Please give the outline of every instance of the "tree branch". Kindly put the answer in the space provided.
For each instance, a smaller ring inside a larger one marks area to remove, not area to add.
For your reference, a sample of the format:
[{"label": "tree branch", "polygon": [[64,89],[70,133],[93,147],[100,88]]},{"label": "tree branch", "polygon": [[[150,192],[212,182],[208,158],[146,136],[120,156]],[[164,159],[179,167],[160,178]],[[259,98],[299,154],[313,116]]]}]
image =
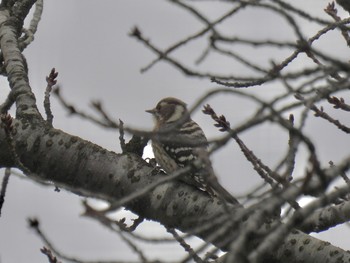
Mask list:
[{"label": "tree branch", "polygon": [[[17,154],[24,165],[41,179],[51,181],[63,188],[82,195],[95,197],[114,202],[143,188],[147,185],[151,184],[163,177],[163,174],[156,174],[154,169],[139,157],[133,154],[117,154],[106,150],[92,143],[49,127],[42,121],[41,125],[35,124],[35,128],[30,124],[14,120],[13,138],[15,142]],[[167,227],[173,227],[185,232],[194,234],[209,242],[217,245],[223,250],[227,249],[227,243],[221,241],[227,237],[234,238],[245,224],[242,220],[246,211],[240,207],[231,207],[231,212],[227,214],[222,204],[216,199],[212,199],[203,192],[181,182],[171,181],[158,186],[146,194],[141,198],[135,199],[126,204],[126,208],[145,218],[160,222]],[[9,147],[5,139],[5,131],[0,130],[0,139],[0,166],[15,165],[15,160],[9,160]],[[291,251],[289,258],[298,257],[302,253],[305,259],[310,255],[306,252],[294,250],[290,243],[284,243],[278,251]],[[325,260],[330,259],[329,250],[336,250],[346,258],[350,256],[341,250],[332,246],[328,246],[319,252]],[[321,241],[299,232],[292,232],[292,238],[299,240],[311,240],[314,245]],[[278,252],[281,261],[287,256],[282,252]],[[331,170],[343,169],[347,167],[330,167]],[[257,236],[248,243],[252,244],[260,238]],[[224,231],[219,230],[225,226]]]}]

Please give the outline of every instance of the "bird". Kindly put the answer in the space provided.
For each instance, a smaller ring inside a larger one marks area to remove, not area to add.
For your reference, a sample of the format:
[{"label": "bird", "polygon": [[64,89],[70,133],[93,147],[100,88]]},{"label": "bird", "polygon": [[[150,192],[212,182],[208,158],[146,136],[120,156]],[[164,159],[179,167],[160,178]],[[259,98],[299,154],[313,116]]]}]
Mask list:
[{"label": "bird", "polygon": [[207,193],[213,197],[215,196],[226,202],[234,205],[239,204],[237,200],[220,184],[214,174],[213,169],[209,160],[208,145],[207,139],[202,129],[196,122],[191,119],[186,103],[179,99],[172,97],[167,97],[160,100],[157,104],[155,108],[145,111],[153,115],[155,122],[153,131],[154,135],[152,138],[152,148],[156,161],[164,171],[169,175],[179,169],[193,165],[195,161],[200,158],[201,167],[194,167],[197,169],[191,169],[191,172],[179,178],[180,180],[197,188]]}]

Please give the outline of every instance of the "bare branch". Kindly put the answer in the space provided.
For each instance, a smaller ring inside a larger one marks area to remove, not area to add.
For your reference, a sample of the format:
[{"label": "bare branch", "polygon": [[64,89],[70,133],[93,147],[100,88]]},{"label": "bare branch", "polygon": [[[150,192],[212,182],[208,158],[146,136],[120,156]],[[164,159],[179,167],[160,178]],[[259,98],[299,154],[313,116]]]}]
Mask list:
[{"label": "bare branch", "polygon": [[5,171],[5,173],[2,182],[0,194],[0,216],[1,218],[1,213],[3,205],[5,201],[5,196],[7,187],[9,180],[9,178],[11,174],[10,168],[6,168]]},{"label": "bare branch", "polygon": [[53,86],[56,85],[57,81],[56,79],[58,75],[58,72],[55,71],[55,68],[53,68],[50,73],[49,76],[46,77],[47,85],[45,92],[44,106],[48,124],[52,126],[53,118],[52,111],[51,113],[50,95]]},{"label": "bare branch", "polygon": [[179,236],[175,229],[171,228],[167,228],[167,230],[170,234],[174,235],[173,236],[177,241],[185,250],[185,251],[189,253],[191,258],[197,263],[202,263],[204,262],[195,252],[191,247],[190,245],[186,243],[184,239]]},{"label": "bare branch", "polygon": [[62,263],[52,254],[51,250],[45,247],[41,248],[40,251],[45,255],[46,255],[50,263]]}]

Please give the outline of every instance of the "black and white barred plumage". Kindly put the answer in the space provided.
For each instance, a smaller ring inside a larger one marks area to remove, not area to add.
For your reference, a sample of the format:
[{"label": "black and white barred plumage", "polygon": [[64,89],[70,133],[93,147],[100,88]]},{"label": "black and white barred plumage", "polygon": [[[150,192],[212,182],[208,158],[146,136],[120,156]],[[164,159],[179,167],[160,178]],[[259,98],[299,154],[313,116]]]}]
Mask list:
[{"label": "black and white barred plumage", "polygon": [[[199,125],[191,119],[185,103],[179,99],[168,97],[160,101],[154,109],[146,111],[155,116],[155,126],[154,130],[158,133],[152,141],[152,146],[156,161],[168,173],[172,173],[180,168],[192,165],[194,161],[198,158],[198,154],[201,150],[207,152],[208,143],[205,134]],[[207,179],[212,171],[212,166],[200,168],[188,175],[181,177],[181,180],[187,183],[207,192],[211,195],[218,195],[229,203],[238,204],[237,200],[230,194],[217,182],[216,178]]]}]

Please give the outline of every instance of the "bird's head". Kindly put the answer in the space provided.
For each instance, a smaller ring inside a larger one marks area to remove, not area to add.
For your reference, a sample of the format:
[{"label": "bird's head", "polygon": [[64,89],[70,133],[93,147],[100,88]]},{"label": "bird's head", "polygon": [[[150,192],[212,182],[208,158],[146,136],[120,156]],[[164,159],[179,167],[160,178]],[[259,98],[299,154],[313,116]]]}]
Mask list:
[{"label": "bird's head", "polygon": [[172,123],[177,121],[186,115],[189,116],[188,109],[187,111],[186,103],[176,98],[171,97],[167,97],[159,101],[155,108],[154,108],[150,110],[146,110],[146,112],[151,113],[155,118],[157,124],[163,124]]}]

